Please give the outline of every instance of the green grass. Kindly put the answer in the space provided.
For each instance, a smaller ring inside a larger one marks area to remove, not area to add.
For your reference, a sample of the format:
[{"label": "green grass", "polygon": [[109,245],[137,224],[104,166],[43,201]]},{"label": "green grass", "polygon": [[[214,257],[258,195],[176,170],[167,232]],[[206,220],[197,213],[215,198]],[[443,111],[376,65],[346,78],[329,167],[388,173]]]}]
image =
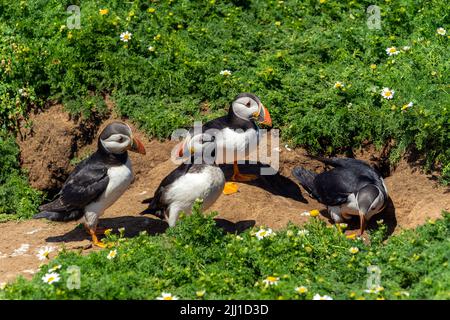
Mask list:
[{"label": "green grass", "polygon": [[[137,122],[153,137],[167,138],[174,128],[191,125],[195,119],[209,119],[223,113],[233,97],[241,91],[252,91],[259,95],[271,111],[274,125],[281,129],[282,137],[293,145],[301,145],[313,152],[333,153],[347,151],[368,140],[380,147],[388,142],[395,145],[390,159],[396,161],[405,150],[416,149],[427,158],[427,167],[441,170],[450,164],[449,30],[448,4],[444,1],[405,0],[377,2],[381,10],[381,30],[368,30],[366,10],[373,1],[268,1],[264,0],[204,1],[171,0],[151,1],[110,1],[86,0],[81,2],[81,29],[68,30],[66,7],[78,1],[35,0],[3,2],[0,6],[0,55],[4,60],[0,74],[0,125],[14,131],[18,118],[25,117],[29,109],[50,99],[62,100],[71,112],[87,114],[95,110],[104,111],[101,96],[107,92],[111,93],[119,111]],[[388,57],[386,48],[409,46],[410,50]],[[393,100],[383,99],[380,94],[383,87],[395,89]],[[127,43],[120,41],[119,35],[125,31],[132,32],[132,39]],[[438,26],[448,30],[445,37],[436,33]],[[233,75],[226,77],[218,74],[225,69],[231,70]],[[413,107],[402,113],[401,107],[412,101]],[[334,88],[336,80],[345,84],[344,90]],[[101,15],[98,9],[109,9],[107,15]],[[25,96],[19,93],[19,89],[25,89]]]},{"label": "green grass", "polygon": [[[0,292],[0,298],[7,299],[154,299],[166,291],[183,299],[311,299],[315,294],[328,295],[335,299],[450,299],[450,270],[448,265],[450,244],[450,213],[443,213],[443,218],[391,237],[383,243],[386,228],[381,223],[377,230],[370,232],[371,244],[365,244],[362,240],[348,240],[335,226],[327,226],[323,221],[313,218],[303,227],[310,232],[306,235],[298,235],[299,227],[291,225],[271,236],[258,241],[255,234],[259,229],[244,231],[239,238],[233,234],[224,234],[216,226],[212,216],[205,217],[199,212],[197,204],[193,215],[181,219],[177,226],[160,235],[150,236],[144,233],[129,239],[116,235],[109,235],[106,241],[114,247],[86,255],[72,251],[64,251],[55,259],[44,265],[31,281],[20,278]],[[379,293],[367,293],[368,266],[377,266],[381,272]],[[71,266],[79,266],[81,273],[80,288],[69,290],[66,285],[70,276],[66,269]],[[43,282],[41,278],[53,267],[61,265],[57,272],[62,279],[50,285]],[[279,278],[277,285],[266,286],[262,281],[270,276]],[[299,286],[305,286],[309,291],[305,294],[297,294],[294,289]],[[117,250],[117,256],[110,260],[106,256],[112,249]],[[198,297],[196,292],[206,290],[203,297]],[[349,251],[352,247],[360,249],[356,254]]]},{"label": "green grass", "polygon": [[26,176],[19,167],[18,159],[19,149],[13,138],[9,135],[0,131],[0,214],[0,222],[10,220],[30,218],[37,211],[37,207],[42,199],[42,194],[29,186]]}]

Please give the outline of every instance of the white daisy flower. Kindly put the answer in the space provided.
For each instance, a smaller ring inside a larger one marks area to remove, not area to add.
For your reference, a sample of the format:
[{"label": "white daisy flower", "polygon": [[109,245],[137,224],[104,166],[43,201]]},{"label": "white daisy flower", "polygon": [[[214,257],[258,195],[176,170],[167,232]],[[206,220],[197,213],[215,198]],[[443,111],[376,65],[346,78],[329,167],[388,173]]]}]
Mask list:
[{"label": "white daisy flower", "polygon": [[57,265],[55,266],[50,269],[49,268],[49,272],[54,272],[60,269],[61,269],[62,266],[61,265]]},{"label": "white daisy flower", "polygon": [[305,229],[301,229],[303,230],[299,230],[297,234],[300,236],[305,236],[309,234],[309,231]]},{"label": "white daisy flower", "polygon": [[301,213],[301,216],[310,216],[310,212],[309,211],[305,211]]},{"label": "white daisy flower", "polygon": [[54,272],[50,273],[48,273],[42,277],[42,281],[45,283],[49,284],[53,284],[54,282],[58,282],[60,279],[60,277],[58,273]]},{"label": "white daisy flower", "polygon": [[277,285],[279,280],[279,277],[268,276],[267,278],[262,281],[266,286],[273,285]]},{"label": "white daisy flower", "polygon": [[436,31],[439,35],[443,36],[446,35],[446,31],[443,27],[439,27]]},{"label": "white daisy flower", "polygon": [[38,259],[42,261],[48,259],[49,259],[49,254],[54,251],[54,248],[49,246],[45,246],[45,247],[40,248],[37,255]]},{"label": "white daisy flower", "polygon": [[0,290],[4,290],[6,287],[7,283],[6,282],[2,282],[1,284],[0,282]]},{"label": "white daisy flower", "polygon": [[231,76],[232,72],[229,70],[222,70],[221,72],[220,70],[220,75],[225,76]]},{"label": "white daisy flower", "polygon": [[300,287],[296,287],[295,290],[298,294],[306,294],[308,291],[307,287],[303,286],[298,286]]},{"label": "white daisy flower", "polygon": [[111,260],[115,258],[117,255],[117,250],[115,249],[113,250],[112,250],[108,253],[107,258],[107,259]]},{"label": "white daisy flower", "polygon": [[351,247],[349,250],[350,253],[355,254],[359,252],[359,248],[355,247]]},{"label": "white daisy flower", "polygon": [[150,52],[154,52],[156,50],[154,46],[149,46],[148,49]]},{"label": "white daisy flower", "polygon": [[386,99],[392,99],[394,97],[395,91],[387,87],[386,87],[382,89],[381,95]]},{"label": "white daisy flower", "polygon": [[410,46],[403,46],[402,49],[404,51],[409,51],[410,50]]},{"label": "white daisy flower", "polygon": [[406,111],[406,109],[413,107],[414,103],[413,105],[413,102],[409,102],[409,103],[402,106],[401,111]]},{"label": "white daisy flower", "polygon": [[157,297],[157,300],[178,300],[178,297],[174,296],[170,293],[168,293],[162,292],[160,297]]},{"label": "white daisy flower", "polygon": [[332,300],[334,299],[329,296],[327,295],[321,296],[320,294],[316,294],[313,296],[313,300]]},{"label": "white daisy flower", "polygon": [[236,240],[242,241],[243,239],[241,236],[237,235],[236,236]]},{"label": "white daisy flower", "polygon": [[335,81],[334,88],[338,89],[341,88],[343,88],[345,86],[342,82],[338,81],[336,83]]},{"label": "white daisy flower", "polygon": [[364,292],[372,294],[376,294],[384,290],[385,289],[381,286],[376,286],[376,287],[369,289],[364,290]]},{"label": "white daisy flower", "polygon": [[263,238],[271,236],[273,233],[272,229],[270,228],[266,229],[262,228],[257,232],[256,232],[255,236],[256,236],[258,240],[262,240]]},{"label": "white daisy flower", "polygon": [[386,49],[386,53],[390,56],[397,55],[401,52],[395,47],[389,47]]},{"label": "white daisy flower", "polygon": [[128,42],[132,37],[132,33],[131,33],[127,31],[126,31],[120,34],[120,40],[124,42]]}]

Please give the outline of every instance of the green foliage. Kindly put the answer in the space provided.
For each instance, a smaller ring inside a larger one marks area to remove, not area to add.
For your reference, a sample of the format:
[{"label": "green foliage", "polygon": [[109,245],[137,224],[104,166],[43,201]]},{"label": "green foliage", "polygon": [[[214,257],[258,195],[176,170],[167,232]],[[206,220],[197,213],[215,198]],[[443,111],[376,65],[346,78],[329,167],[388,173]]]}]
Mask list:
[{"label": "green foliage", "polygon": [[[66,250],[42,268],[31,281],[20,278],[0,292],[0,298],[9,299],[155,299],[164,291],[184,299],[311,299],[315,294],[328,295],[335,299],[450,299],[450,273],[448,263],[450,224],[450,213],[443,213],[443,219],[431,221],[413,231],[407,231],[389,238],[386,244],[382,241],[386,227],[382,226],[371,233],[371,245],[359,240],[350,240],[335,227],[328,226],[319,219],[311,218],[302,231],[294,224],[259,241],[256,235],[257,229],[248,230],[238,236],[233,234],[224,234],[215,225],[212,215],[204,217],[196,207],[192,215],[181,219],[176,227],[161,235],[149,236],[144,232],[132,239],[123,238],[123,233],[109,235],[105,241],[112,247],[86,255]],[[368,266],[377,266],[381,271],[381,279],[376,292],[367,292]],[[67,271],[68,266],[79,266],[81,273],[80,289],[69,290],[66,285],[70,276]],[[42,277],[52,268],[61,265],[60,269],[56,271],[61,277],[60,281],[50,284],[44,283]],[[264,282],[269,277],[278,278],[277,284],[267,286]],[[306,286],[309,292],[302,294],[295,291],[297,286]],[[118,254],[112,259],[106,258],[112,249]],[[205,289],[204,296],[196,293]]]},{"label": "green foliage", "polygon": [[[35,0],[31,1],[12,1],[0,3],[0,55],[4,57],[0,71],[0,122],[3,127],[14,127],[16,120],[25,114],[30,102],[51,98],[65,101],[72,112],[88,113],[92,109],[102,109],[100,96],[110,91],[121,113],[134,119],[152,136],[168,137],[175,128],[191,125],[194,119],[206,119],[223,113],[233,96],[242,91],[256,92],[270,109],[275,127],[281,128],[283,138],[295,145],[302,145],[315,152],[336,153],[372,140],[379,147],[389,141],[396,143],[391,157],[395,160],[405,149],[414,148],[426,156],[429,168],[437,163],[448,164],[450,160],[449,62],[448,37],[437,34],[437,27],[450,28],[446,1],[383,1],[377,4],[381,10],[381,30],[368,29],[366,11],[372,1],[265,1],[196,1],[180,0],[148,1],[108,1],[86,0],[81,3],[81,29],[68,29],[66,21],[70,17],[65,11],[70,2]],[[394,98],[388,101],[379,95],[384,86],[395,90]],[[119,35],[126,30],[132,33],[131,41],[122,42]],[[394,46],[401,51],[398,55],[388,56],[385,49]],[[220,70],[232,70],[232,76],[220,76]],[[344,88],[333,88],[336,81],[344,83]],[[20,88],[26,88],[27,98],[18,93]],[[402,111],[402,107],[412,101],[414,106]],[[109,9],[103,16],[99,9]]]},{"label": "green foliage", "polygon": [[3,159],[0,163],[0,221],[21,218],[29,218],[35,213],[41,200],[41,193],[33,189],[28,185],[28,181],[24,174],[20,170],[18,162],[18,156],[19,150],[13,138],[0,131],[0,159]]}]

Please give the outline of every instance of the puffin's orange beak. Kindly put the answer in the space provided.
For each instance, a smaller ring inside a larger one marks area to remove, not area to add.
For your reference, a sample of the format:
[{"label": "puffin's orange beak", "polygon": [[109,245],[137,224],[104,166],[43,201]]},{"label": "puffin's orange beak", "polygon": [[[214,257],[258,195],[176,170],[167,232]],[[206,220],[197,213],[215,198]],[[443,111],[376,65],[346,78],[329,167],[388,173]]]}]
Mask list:
[{"label": "puffin's orange beak", "polygon": [[183,157],[184,153],[184,143],[181,143],[178,150],[178,157],[181,158]]},{"label": "puffin's orange beak", "polygon": [[258,117],[258,121],[259,123],[267,126],[272,127],[272,122],[270,114],[268,110],[262,105],[261,104],[261,109],[259,114]]},{"label": "puffin's orange beak", "polygon": [[139,139],[133,137],[131,147],[130,146],[130,151],[131,151],[141,154],[145,155],[146,153],[146,152],[145,148],[143,144]]}]

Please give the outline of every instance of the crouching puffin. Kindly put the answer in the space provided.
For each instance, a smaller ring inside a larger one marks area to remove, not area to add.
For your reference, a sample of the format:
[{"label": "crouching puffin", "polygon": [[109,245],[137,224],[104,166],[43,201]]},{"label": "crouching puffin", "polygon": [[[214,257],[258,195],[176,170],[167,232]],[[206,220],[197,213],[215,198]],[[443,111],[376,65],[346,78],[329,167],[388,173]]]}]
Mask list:
[{"label": "crouching puffin", "polygon": [[199,134],[186,141],[183,145],[183,154],[185,149],[189,150],[190,157],[186,159],[182,164],[163,179],[156,191],[147,209],[140,214],[152,214],[167,221],[170,227],[174,227],[181,211],[187,214],[191,213],[194,202],[198,199],[203,199],[202,208],[204,211],[211,206],[221,194],[225,184],[225,178],[222,171],[215,162],[215,148],[216,150],[215,138],[206,134]]},{"label": "crouching puffin", "polygon": [[[202,127],[201,132],[215,136],[216,140],[217,153],[216,160],[217,164],[233,162],[233,173],[231,181],[240,182],[244,182],[251,181],[258,178],[254,175],[240,173],[237,161],[242,160],[257,148],[259,141],[260,133],[258,125],[265,125],[271,128],[272,124],[271,116],[268,111],[257,96],[251,93],[241,93],[233,101],[227,115],[217,118],[206,123]],[[238,186],[232,182],[225,184],[224,194],[231,194],[237,192]],[[194,133],[194,129],[191,129],[186,140],[189,140]],[[182,144],[178,154],[181,158],[183,152]]]},{"label": "crouching puffin", "polygon": [[327,206],[328,212],[335,223],[340,223],[345,219],[349,219],[351,215],[357,215],[360,219],[360,234],[362,235],[365,229],[367,221],[375,214],[381,212],[386,206],[388,199],[388,192],[383,179],[374,169],[364,162],[356,159],[346,158],[328,158],[312,157],[335,168],[318,174],[299,167],[294,168],[292,173],[311,196],[321,203]]},{"label": "crouching puffin", "polygon": [[97,239],[96,232],[98,220],[105,210],[113,204],[126,190],[133,180],[132,166],[127,152],[128,150],[142,154],[146,153],[144,146],[137,138],[133,138],[132,131],[127,124],[120,122],[113,122],[106,127],[99,136],[97,151],[88,158],[78,164],[65,183],[54,201],[40,206],[40,212],[33,217],[37,219],[44,218],[54,221],[70,221],[84,218],[84,225],[92,238],[93,244],[99,247],[105,247],[105,245]]}]

